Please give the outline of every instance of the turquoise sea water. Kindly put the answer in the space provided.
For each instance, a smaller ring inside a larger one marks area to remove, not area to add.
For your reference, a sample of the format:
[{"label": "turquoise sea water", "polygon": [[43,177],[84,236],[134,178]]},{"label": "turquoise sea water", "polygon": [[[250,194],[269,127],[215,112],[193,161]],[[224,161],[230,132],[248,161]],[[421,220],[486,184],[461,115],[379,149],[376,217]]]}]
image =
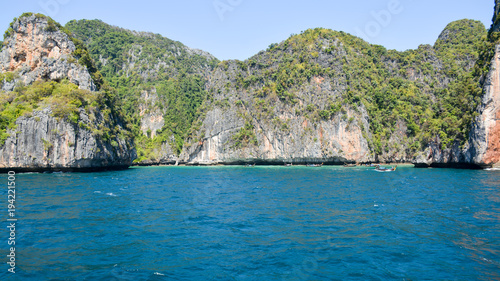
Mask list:
[{"label": "turquoise sea water", "polygon": [[[445,169],[417,169],[403,167],[392,173],[379,173],[369,168],[322,167],[150,167],[129,169],[125,171],[84,174],[17,174],[16,274],[8,273],[7,257],[9,232],[4,226],[0,232],[0,253],[3,258],[0,280],[500,280],[500,171],[480,171]],[[4,207],[3,224],[7,227],[7,187],[0,192]]]}]

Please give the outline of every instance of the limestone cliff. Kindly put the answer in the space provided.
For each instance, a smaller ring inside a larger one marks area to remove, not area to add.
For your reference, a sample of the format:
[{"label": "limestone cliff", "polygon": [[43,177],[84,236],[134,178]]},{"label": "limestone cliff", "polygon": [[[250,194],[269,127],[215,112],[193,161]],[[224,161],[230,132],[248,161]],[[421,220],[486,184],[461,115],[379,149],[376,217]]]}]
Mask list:
[{"label": "limestone cliff", "polygon": [[[496,167],[500,166],[500,44],[497,39],[495,42],[495,52],[491,64],[491,70],[486,81],[484,88],[485,93],[479,111],[480,115],[474,125],[474,130],[478,132],[477,135],[482,136],[480,137],[486,136],[483,143],[475,142],[477,147],[476,150],[475,161],[484,165],[492,165]],[[490,34],[497,32],[500,32],[500,0],[495,0],[495,12],[492,26],[490,30]],[[486,142],[487,145],[486,152],[482,148]]]},{"label": "limestone cliff", "polygon": [[450,148],[446,149],[441,149],[441,142],[438,137],[422,152],[414,159],[415,166],[424,167],[432,166],[437,167],[457,167],[480,168],[496,167],[500,166],[500,45],[498,41],[498,35],[500,31],[500,0],[495,0],[493,23],[489,31],[489,42],[485,54],[478,60],[475,63],[479,65],[484,65],[490,70],[480,77],[482,88],[481,100],[476,110],[477,117],[472,121],[471,128],[467,143],[461,148],[457,142]]},{"label": "limestone cliff", "polygon": [[[249,116],[255,125],[250,127],[246,137],[254,135],[254,142],[248,141],[243,144],[239,138],[244,137],[241,132],[245,129],[246,119],[239,116],[234,111],[218,108],[208,113],[202,128],[205,136],[198,142],[192,144],[181,158],[187,164],[235,164],[248,163],[277,164],[290,163],[301,164],[312,163],[341,164],[354,161],[363,162],[375,161],[363,136],[365,132],[356,124],[338,116],[330,121],[323,121],[316,123],[312,123],[306,118],[287,113],[276,116],[278,122],[262,122]],[[350,110],[347,114],[348,118],[358,114]]]},{"label": "limestone cliff", "polygon": [[370,135],[369,130],[369,117],[363,106],[351,107],[347,106],[329,118],[319,118],[314,114],[318,110],[316,106],[326,106],[330,98],[339,95],[338,88],[333,87],[330,78],[317,76],[300,87],[297,104],[293,105],[281,103],[277,97],[269,97],[265,99],[256,99],[250,90],[227,89],[227,83],[237,83],[238,72],[238,62],[233,61],[226,67],[219,67],[213,74],[207,86],[214,89],[213,101],[209,106],[196,137],[188,140],[184,153],[180,157],[180,163],[197,164],[218,164],[261,163],[273,164],[294,163],[299,164],[311,163],[342,164],[346,162],[366,162],[375,161],[374,155],[370,150],[366,137]]},{"label": "limestone cliff", "polygon": [[[134,151],[130,150],[131,142],[117,138],[115,142],[104,141],[89,130],[83,129],[76,125],[53,118],[50,108],[39,111],[35,111],[31,117],[22,116],[16,120],[16,129],[8,131],[11,135],[0,149],[0,171],[16,170],[21,172],[60,171],[95,171],[113,169],[124,169],[131,165],[131,161],[135,158]],[[87,113],[82,110],[80,114],[81,124],[92,126],[91,122]]]},{"label": "limestone cliff", "polygon": [[[420,162],[439,162],[442,157],[452,161],[461,161],[466,157],[455,150],[460,148],[459,142],[441,152],[442,142],[438,140],[433,154],[429,153],[434,141],[422,154],[419,140],[434,136],[425,132],[425,127],[432,123],[442,122],[430,106],[439,100],[442,92],[458,79],[449,75],[449,69],[462,68],[465,74],[474,67],[475,50],[462,41],[470,33],[485,33],[484,25],[474,21],[465,20],[452,23],[443,32],[434,46],[423,46],[414,51],[404,53],[390,52],[341,32],[334,32],[322,29],[309,30],[277,44],[245,61],[225,61],[220,63],[210,76],[206,88],[212,95],[212,99],[206,103],[209,110],[202,114],[200,129],[187,140],[179,161],[192,164],[237,163],[260,163],[279,164],[284,162],[341,164],[347,162],[411,162],[423,158]],[[445,58],[455,52],[455,46],[460,46],[463,55],[450,60]],[[418,56],[414,64],[408,62]]]},{"label": "limestone cliff", "polygon": [[[401,52],[370,44],[349,34],[320,28],[307,30],[276,44],[244,61],[219,61],[207,53],[195,50],[157,34],[131,31],[108,25],[100,21],[70,21],[66,27],[90,48],[90,55],[111,87],[115,87],[121,110],[129,122],[128,126],[133,133],[128,139],[134,139],[138,152],[138,164],[223,164],[257,163],[280,164],[284,162],[341,164],[345,162],[414,162],[423,166],[448,166],[475,167],[492,166],[497,160],[497,123],[496,73],[476,73],[476,62],[483,54],[487,30],[480,21],[460,20],[449,24],[441,34],[434,45],[421,45],[418,49]],[[37,79],[59,79],[66,77],[81,88],[93,90],[92,82],[86,84],[85,73],[74,75],[70,68],[86,69],[73,62],[71,41],[64,41],[65,32],[59,33],[48,22],[44,30],[57,33],[57,44],[45,44],[51,48],[25,47],[27,40],[6,40],[7,49],[29,49],[36,56],[27,58],[22,52],[8,52],[1,58],[5,70],[15,70],[14,79],[28,83]],[[118,136],[101,127],[90,130],[111,139]],[[42,59],[36,58],[45,56],[62,65],[56,67],[61,75]],[[4,78],[3,88],[9,90],[18,82]],[[36,42],[46,40],[42,32]],[[28,27],[22,34],[34,34]],[[115,139],[113,148],[122,147]],[[479,84],[484,85],[484,95]]]},{"label": "limestone cliff", "polygon": [[483,95],[481,103],[478,109],[479,116],[474,120],[471,138],[471,153],[473,162],[483,167],[500,166],[500,42],[497,37],[500,31],[500,0],[495,0],[495,5],[493,23],[489,32],[489,37],[494,49],[494,53],[490,65],[490,70],[483,84]]},{"label": "limestone cliff", "polygon": [[473,164],[474,163],[484,167],[495,166],[500,166],[500,44],[495,46],[495,52],[491,64],[491,69],[484,84],[484,93],[481,104],[478,110],[479,115],[473,124],[473,128],[471,136],[471,151]]},{"label": "limestone cliff", "polygon": [[77,85],[82,89],[95,90],[95,86],[90,75],[84,66],[79,65],[73,55],[73,53],[76,49],[75,44],[70,40],[69,36],[58,28],[52,21],[41,15],[32,15],[22,17],[12,23],[10,30],[11,34],[5,39],[3,48],[0,54],[0,71],[5,72],[14,72],[18,74],[18,78],[3,85],[2,90],[7,91],[11,91],[19,80],[25,84],[30,84],[37,80],[60,80],[66,78],[71,82]]},{"label": "limestone cliff", "polygon": [[[139,101],[140,130],[142,131],[142,139],[146,138],[150,141],[152,141],[158,136],[158,132],[162,130],[165,124],[163,106],[162,102],[159,98],[156,87],[142,91]],[[141,161],[139,165],[173,164],[178,163],[179,162],[176,154],[169,143],[175,142],[172,135],[167,142],[163,142],[158,145],[154,145],[152,149],[148,152],[151,156],[149,159]]]},{"label": "limestone cliff", "polygon": [[76,48],[70,37],[51,19],[42,15],[26,14],[13,22],[9,30],[0,53],[0,70],[3,77],[9,74],[14,79],[4,79],[0,95],[2,101],[1,108],[3,118],[1,127],[3,139],[0,148],[0,170],[33,171],[90,171],[112,169],[122,169],[128,167],[136,156],[133,141],[127,134],[120,116],[113,107],[109,92],[95,92],[96,88],[86,67],[79,64],[75,55]]},{"label": "limestone cliff", "polygon": [[141,130],[143,134],[151,138],[155,137],[158,130],[161,130],[165,124],[162,112],[158,105],[159,101],[160,103],[155,87],[149,91],[142,91],[140,99],[141,101],[139,105],[139,115],[141,118]]}]

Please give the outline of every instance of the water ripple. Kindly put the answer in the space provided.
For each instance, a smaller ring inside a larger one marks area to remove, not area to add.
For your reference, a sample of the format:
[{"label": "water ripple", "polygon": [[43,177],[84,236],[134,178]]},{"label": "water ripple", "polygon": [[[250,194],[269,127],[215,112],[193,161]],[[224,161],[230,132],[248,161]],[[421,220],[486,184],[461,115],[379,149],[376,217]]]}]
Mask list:
[{"label": "water ripple", "polygon": [[500,181],[497,171],[477,171],[432,169],[422,170],[403,167],[394,173],[376,173],[367,168],[349,169],[333,167],[314,169],[302,167],[256,167],[251,169],[240,167],[154,167],[130,169],[126,171],[89,174],[33,174],[19,175],[16,184],[19,201],[19,220],[18,239],[19,270],[16,277],[0,273],[1,280],[459,280],[500,280]]}]

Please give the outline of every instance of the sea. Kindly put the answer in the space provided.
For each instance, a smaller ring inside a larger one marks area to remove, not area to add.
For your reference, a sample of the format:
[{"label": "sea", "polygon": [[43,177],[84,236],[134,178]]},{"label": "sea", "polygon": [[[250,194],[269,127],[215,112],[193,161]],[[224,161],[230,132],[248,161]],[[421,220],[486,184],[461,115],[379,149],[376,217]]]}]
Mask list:
[{"label": "sea", "polygon": [[[4,187],[0,192],[0,213],[3,218],[3,226],[0,230],[0,280],[299,280],[500,280],[500,170],[417,169],[410,166],[398,167],[396,171],[381,173],[369,167],[340,167],[216,166],[212,167],[134,167],[123,171],[88,173],[16,174],[15,183],[15,213],[9,217],[8,198],[8,174],[0,175]],[[12,256],[12,231],[14,235],[14,265],[10,264]],[[12,221],[15,217],[15,230],[9,229]]]}]

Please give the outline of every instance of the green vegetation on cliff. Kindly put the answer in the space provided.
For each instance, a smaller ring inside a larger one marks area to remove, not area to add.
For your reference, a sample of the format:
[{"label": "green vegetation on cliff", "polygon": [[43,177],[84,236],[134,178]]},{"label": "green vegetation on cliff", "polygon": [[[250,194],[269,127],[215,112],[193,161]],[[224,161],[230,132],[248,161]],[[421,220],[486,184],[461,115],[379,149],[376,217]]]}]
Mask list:
[{"label": "green vegetation on cliff", "polygon": [[86,45],[97,66],[108,79],[125,76],[130,77],[136,75],[142,76],[141,82],[161,80],[166,77],[176,76],[182,72],[190,74],[206,74],[219,61],[207,53],[189,49],[180,42],[174,41],[157,34],[131,31],[112,26],[97,20],[72,20],[64,26]]},{"label": "green vegetation on cliff", "polygon": [[[14,24],[20,23],[22,19],[33,16],[38,20],[46,20],[46,26],[43,31],[48,33],[60,31],[68,35],[68,39],[75,44],[75,49],[68,61],[78,62],[81,66],[85,66],[99,91],[95,92],[79,89],[79,87],[66,79],[58,80],[38,80],[31,84],[25,86],[20,75],[20,71],[0,73],[0,88],[5,83],[17,81],[12,91],[0,91],[0,145],[4,144],[9,135],[8,130],[15,130],[17,119],[21,116],[32,117],[34,112],[50,108],[53,117],[72,123],[77,128],[88,129],[99,139],[116,144],[115,138],[127,139],[131,138],[130,132],[124,129],[122,113],[117,109],[121,101],[117,99],[116,91],[103,82],[100,72],[95,66],[85,45],[79,40],[73,37],[69,31],[51,18],[41,14],[25,13],[13,21],[4,36],[5,40],[12,40]],[[86,114],[90,120],[81,120],[82,114]]]},{"label": "green vegetation on cliff", "polygon": [[[108,25],[98,20],[71,21],[63,27],[49,19],[48,31],[61,30],[70,36],[76,47],[73,57],[88,69],[101,91],[96,94],[84,93],[68,82],[38,82],[30,86],[18,87],[11,93],[1,93],[0,126],[1,140],[5,140],[7,128],[12,128],[16,118],[27,114],[45,104],[52,104],[54,115],[79,125],[79,110],[83,108],[88,111],[97,106],[112,119],[114,115],[124,119],[131,137],[135,140],[139,157],[137,161],[156,160],[162,157],[162,147],[167,143],[176,155],[194,143],[202,143],[205,133],[200,130],[207,112],[217,107],[224,111],[236,110],[237,116],[244,116],[244,125],[227,143],[234,149],[258,145],[259,124],[272,124],[277,133],[291,134],[290,119],[304,116],[314,127],[321,122],[340,119],[360,127],[373,155],[388,159],[403,154],[409,157],[421,150],[430,142],[439,142],[443,148],[466,142],[482,91],[481,84],[488,70],[492,54],[492,38],[500,37],[494,31],[489,34],[479,21],[461,20],[449,24],[441,34],[434,45],[421,45],[418,49],[401,52],[370,44],[352,35],[321,28],[307,30],[278,44],[271,44],[268,49],[244,61],[219,61],[207,53],[190,49],[180,43],[155,34],[131,31]],[[104,138],[127,135],[126,131],[108,130],[105,126],[92,129]],[[164,126],[153,133],[148,126],[148,118],[157,120],[160,116]],[[1,73],[0,81],[8,82],[15,73]],[[311,133],[311,141],[318,142],[311,129],[303,134]],[[13,30],[7,30],[7,38]]]},{"label": "green vegetation on cliff", "polygon": [[[308,30],[292,36],[280,44],[272,44],[267,50],[245,61],[223,62],[219,65],[219,71],[227,73],[227,82],[216,84],[212,91],[228,95],[234,92],[246,92],[237,103],[246,105],[243,111],[251,109],[259,113],[253,115],[260,120],[273,120],[278,112],[284,110],[309,117],[313,121],[326,120],[338,115],[344,116],[348,108],[359,110],[362,106],[368,111],[371,136],[368,140],[373,152],[378,155],[387,153],[395,143],[393,139],[398,122],[402,122],[406,128],[404,143],[397,144],[407,148],[406,153],[411,154],[438,138],[444,148],[458,141],[463,144],[467,139],[472,119],[481,94],[479,79],[484,71],[473,66],[481,53],[489,49],[486,42],[486,30],[480,21],[462,20],[448,24],[434,46],[424,45],[415,50],[399,52],[368,43],[349,34],[319,28]],[[315,89],[311,85],[327,83],[331,90],[327,93],[320,89]]]},{"label": "green vegetation on cliff", "polygon": [[[193,122],[199,118],[198,108],[207,97],[205,89],[206,78],[219,61],[207,53],[187,48],[182,43],[174,41],[156,34],[131,31],[111,26],[98,20],[81,20],[71,21],[65,26],[79,39],[86,44],[92,57],[103,74],[105,81],[117,90],[125,114],[137,141],[138,161],[156,159],[155,148],[159,148],[162,143],[168,142],[177,154],[181,152],[185,140],[192,127]],[[145,101],[140,99],[142,91],[155,89],[159,99],[157,106],[162,111],[165,122],[165,126],[152,138],[143,134],[141,127],[140,105]]]},{"label": "green vegetation on cliff", "polygon": [[[28,13],[23,13],[19,18],[15,18],[10,24],[8,29],[4,34],[4,40],[11,36],[14,31],[14,23],[20,19],[25,17],[29,17],[33,15],[39,19],[43,19],[47,21],[47,26],[45,27],[45,31],[50,32],[55,32],[60,31],[66,34],[69,38],[75,45],[75,50],[73,53],[74,58],[78,61],[79,64],[85,66],[89,72],[98,90],[104,82],[102,76],[100,72],[95,65],[86,47],[81,40],[79,40],[73,36],[71,32],[50,17],[37,13],[38,14]],[[4,44],[2,43],[0,47]]]},{"label": "green vegetation on cliff", "polygon": [[[462,144],[467,140],[471,122],[481,94],[480,79],[485,70],[474,63],[488,48],[486,40],[486,29],[479,21],[463,20],[450,23],[441,34],[434,46],[424,45],[415,50],[399,52],[368,43],[349,34],[319,28],[308,30],[292,36],[280,44],[273,44],[266,50],[245,61],[226,61],[219,63],[213,74],[212,69],[217,61],[210,57],[190,54],[181,44],[154,34],[133,32],[110,26],[99,21],[83,21],[70,21],[66,26],[87,45],[93,58],[109,83],[117,89],[138,141],[139,160],[155,159],[154,148],[168,141],[176,153],[180,153],[190,132],[195,131],[192,124],[199,124],[203,115],[198,109],[205,103],[209,106],[224,106],[224,102],[235,92],[239,110],[259,120],[276,121],[276,130],[286,130],[288,124],[276,117],[277,112],[284,110],[309,117],[313,122],[331,119],[338,115],[346,117],[347,110],[365,108],[369,117],[369,142],[372,152],[377,155],[389,153],[394,145],[405,147],[409,155],[421,149],[429,142],[438,140],[444,148],[458,142]],[[164,112],[165,125],[152,140],[140,131],[141,120],[137,110],[141,102],[140,97],[141,91],[155,87],[160,100],[159,106]],[[393,139],[398,123],[406,127],[403,143],[395,144]],[[311,89],[311,84],[328,82],[331,89],[329,93]],[[219,80],[207,88],[209,95],[205,92],[205,78],[209,75]],[[235,146],[247,139],[234,135]],[[225,97],[216,102],[209,97],[215,94]]]},{"label": "green vegetation on cliff", "polygon": [[[203,79],[196,75],[187,75],[183,73],[176,79],[170,79],[159,82],[155,85],[156,90],[159,100],[157,104],[158,109],[162,111],[165,124],[162,129],[156,133],[156,137],[152,138],[148,135],[145,136],[139,129],[141,119],[131,119],[134,125],[134,132],[137,137],[138,149],[138,160],[153,160],[157,157],[154,153],[155,148],[160,147],[163,143],[167,142],[173,147],[175,154],[180,154],[184,145],[185,140],[192,127],[193,123],[201,116],[198,110],[207,96],[204,86],[205,83]],[[138,107],[140,101],[136,101]],[[131,108],[129,112],[135,112]]]},{"label": "green vegetation on cliff", "polygon": [[[122,119],[121,114],[115,107],[116,101],[112,90],[108,89],[104,89],[99,92],[92,92],[78,89],[76,85],[71,83],[66,80],[60,82],[50,81],[43,82],[38,81],[28,86],[17,86],[13,92],[0,92],[0,143],[2,146],[9,135],[7,129],[15,129],[15,122],[19,116],[33,117],[33,111],[50,108],[54,117],[65,120],[75,125],[75,128],[91,129],[95,136],[105,141],[110,141],[118,137],[123,139],[130,138],[129,132],[123,130],[119,121]],[[89,117],[90,123],[80,121],[81,110],[84,110]]]}]

